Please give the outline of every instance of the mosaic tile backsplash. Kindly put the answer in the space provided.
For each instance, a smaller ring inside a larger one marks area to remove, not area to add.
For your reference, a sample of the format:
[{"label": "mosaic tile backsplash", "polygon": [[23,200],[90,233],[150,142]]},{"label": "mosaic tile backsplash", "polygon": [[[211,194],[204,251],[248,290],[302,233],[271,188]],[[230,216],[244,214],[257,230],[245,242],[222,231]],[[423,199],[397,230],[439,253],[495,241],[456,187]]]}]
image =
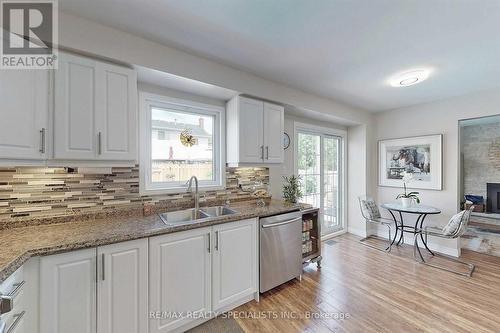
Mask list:
[{"label": "mosaic tile backsplash", "polygon": [[[166,195],[144,196],[139,195],[139,166],[133,167],[119,167],[90,169],[20,167],[10,168],[0,168],[0,222],[46,218],[92,213],[106,212],[126,208],[141,208],[145,205],[161,205],[162,207],[186,205],[192,201],[192,195],[188,193]],[[251,194],[242,190],[239,186],[256,182],[261,182],[265,185],[269,184],[269,168],[226,168],[226,190],[203,192],[205,201],[243,200],[251,198]]]}]

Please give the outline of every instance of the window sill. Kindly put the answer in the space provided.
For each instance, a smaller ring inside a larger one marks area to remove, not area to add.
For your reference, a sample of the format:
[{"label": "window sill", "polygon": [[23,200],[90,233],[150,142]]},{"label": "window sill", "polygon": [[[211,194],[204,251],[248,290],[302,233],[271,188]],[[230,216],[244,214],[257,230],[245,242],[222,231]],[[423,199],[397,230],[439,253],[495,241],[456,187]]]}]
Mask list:
[{"label": "window sill", "polygon": [[[140,189],[140,195],[144,196],[151,195],[167,195],[182,194],[187,193],[187,185],[182,187],[166,188],[162,189],[160,188]],[[211,185],[201,186],[201,184],[198,188],[200,193],[210,191],[215,191],[226,190],[225,186],[219,185]]]}]

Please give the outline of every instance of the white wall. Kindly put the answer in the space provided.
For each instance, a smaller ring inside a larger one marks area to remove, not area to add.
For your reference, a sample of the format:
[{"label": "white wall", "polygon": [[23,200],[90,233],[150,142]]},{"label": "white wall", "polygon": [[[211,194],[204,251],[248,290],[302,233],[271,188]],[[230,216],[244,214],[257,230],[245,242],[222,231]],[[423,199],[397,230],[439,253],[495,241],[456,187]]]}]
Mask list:
[{"label": "white wall", "polygon": [[[482,92],[427,104],[385,112],[378,114],[375,119],[376,127],[375,136],[371,146],[372,150],[377,151],[377,140],[384,139],[433,134],[443,134],[443,191],[425,190],[419,190],[422,203],[437,207],[442,210],[442,214],[435,216],[428,216],[426,221],[428,225],[445,225],[452,215],[459,211],[459,171],[458,120],[498,114],[500,102],[500,90]],[[391,202],[401,190],[397,188],[381,187],[377,185],[378,179],[374,176],[372,186],[377,189],[376,194],[379,203]],[[454,241],[444,241],[440,242],[432,242],[430,246],[440,251],[455,255],[459,253],[459,243]],[[372,159],[375,170],[378,163],[376,155]]]},{"label": "white wall", "polygon": [[348,169],[347,180],[348,228],[348,232],[355,234],[362,237],[366,237],[367,233],[367,227],[364,219],[361,214],[358,201],[358,197],[368,193],[370,179],[368,178],[367,163],[369,160],[367,150],[369,146],[369,142],[370,138],[368,128],[373,125],[360,125],[348,127],[347,142],[347,158],[349,167]]},{"label": "white wall", "polygon": [[204,104],[212,105],[220,107],[225,107],[227,101],[207,97],[193,94],[180,91],[143,82],[138,82],[138,92],[145,92],[153,94],[192,101]]}]

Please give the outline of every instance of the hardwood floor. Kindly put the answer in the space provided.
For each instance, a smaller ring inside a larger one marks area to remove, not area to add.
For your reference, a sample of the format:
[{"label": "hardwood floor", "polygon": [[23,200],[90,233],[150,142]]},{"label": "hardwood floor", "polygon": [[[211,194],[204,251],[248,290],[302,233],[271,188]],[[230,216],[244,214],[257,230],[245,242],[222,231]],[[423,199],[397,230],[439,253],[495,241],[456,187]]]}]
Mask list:
[{"label": "hardwood floor", "polygon": [[[237,308],[234,313],[236,320],[245,332],[438,332],[500,332],[500,258],[465,250],[461,259],[477,264],[472,279],[416,263],[413,259],[411,247],[399,248],[390,254],[375,250],[360,244],[357,237],[347,234],[334,239],[336,243],[332,245],[323,244],[323,264],[319,271],[313,263],[306,268],[301,282],[291,281],[262,295],[259,303],[254,301]],[[328,315],[345,314],[345,319],[330,317],[306,318],[307,313]]]}]

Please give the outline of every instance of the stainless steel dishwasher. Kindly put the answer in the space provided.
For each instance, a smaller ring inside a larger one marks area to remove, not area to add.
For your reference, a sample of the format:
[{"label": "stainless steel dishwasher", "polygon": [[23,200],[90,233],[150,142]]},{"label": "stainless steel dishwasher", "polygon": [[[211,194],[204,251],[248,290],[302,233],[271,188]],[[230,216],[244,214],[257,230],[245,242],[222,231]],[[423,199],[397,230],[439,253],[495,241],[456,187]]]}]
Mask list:
[{"label": "stainless steel dishwasher", "polygon": [[302,226],[302,215],[300,211],[277,215],[260,219],[260,292],[265,292],[277,286],[294,278],[300,278],[302,273],[302,248],[301,244]]}]

